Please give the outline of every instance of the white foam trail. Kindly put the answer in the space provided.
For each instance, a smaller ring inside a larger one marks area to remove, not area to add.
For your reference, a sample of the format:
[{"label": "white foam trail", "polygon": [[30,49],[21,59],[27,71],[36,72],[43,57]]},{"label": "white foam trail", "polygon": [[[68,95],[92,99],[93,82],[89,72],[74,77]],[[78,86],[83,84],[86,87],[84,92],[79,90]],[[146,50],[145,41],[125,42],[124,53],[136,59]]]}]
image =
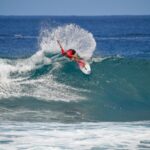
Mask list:
[{"label": "white foam trail", "polygon": [[85,97],[81,95],[77,94],[80,92],[83,92],[87,90],[79,89],[78,89],[56,82],[52,74],[48,76],[45,76],[45,77],[34,80],[28,80],[16,82],[16,79],[15,81],[11,81],[3,82],[0,84],[0,95],[1,99],[4,98],[14,97],[18,97],[27,96],[36,98],[42,100],[51,101],[49,100],[59,101],[59,100],[68,102],[71,101],[81,100],[85,99]]},{"label": "white foam trail", "polygon": [[15,122],[6,122],[0,123],[0,145],[1,149],[9,150],[10,149],[15,149],[16,147],[20,149],[27,149],[31,150],[36,149],[36,150],[41,149],[45,150],[46,149],[52,150],[54,149],[58,149],[62,150],[67,149],[77,150],[104,149],[127,149],[131,150],[136,149],[150,149],[150,131],[149,129],[150,121],[144,122],[135,122],[121,123],[117,122],[97,123],[84,123],[74,124],[52,123],[29,123],[21,122],[23,123]]},{"label": "white foam trail", "polygon": [[[45,54],[60,53],[60,48],[56,42],[58,38],[66,50],[67,49],[72,48],[76,49],[81,56],[89,59],[92,55],[95,49],[96,43],[92,35],[92,34],[76,25],[72,24],[56,28],[50,31],[48,30],[43,30],[40,35],[40,50],[38,51],[32,56],[30,58],[24,59],[11,60],[7,59],[0,59],[0,99],[5,98],[12,97],[31,96],[42,99],[47,100],[60,100],[67,101],[81,99],[86,98],[78,94],[80,90],[81,93],[86,91],[82,89],[77,89],[61,83],[58,83],[55,79],[53,72],[61,67],[61,63],[57,62],[57,57],[55,56],[52,58],[48,58]],[[52,69],[50,70],[49,74],[41,76],[36,79],[28,79],[30,72],[39,68],[47,64],[52,65]]]}]

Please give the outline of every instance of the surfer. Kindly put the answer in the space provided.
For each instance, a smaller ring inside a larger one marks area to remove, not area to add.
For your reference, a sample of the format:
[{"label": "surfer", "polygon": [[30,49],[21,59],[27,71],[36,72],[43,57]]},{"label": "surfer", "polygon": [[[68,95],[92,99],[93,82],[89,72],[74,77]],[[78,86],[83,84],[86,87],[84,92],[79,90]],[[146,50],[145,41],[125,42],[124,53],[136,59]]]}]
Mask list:
[{"label": "surfer", "polygon": [[81,71],[85,74],[89,75],[91,72],[91,68],[88,62],[87,62],[77,54],[77,53],[74,49],[64,50],[64,49],[61,45],[59,41],[57,40],[58,43],[60,47],[62,55],[70,59],[71,60],[75,61],[78,65]]},{"label": "surfer", "polygon": [[61,45],[59,41],[57,41],[61,49],[61,52],[63,56],[65,56],[70,59],[75,61],[81,65],[83,68],[85,65],[83,61],[81,61],[81,59],[77,53],[74,49],[70,49],[65,51],[63,47]]}]

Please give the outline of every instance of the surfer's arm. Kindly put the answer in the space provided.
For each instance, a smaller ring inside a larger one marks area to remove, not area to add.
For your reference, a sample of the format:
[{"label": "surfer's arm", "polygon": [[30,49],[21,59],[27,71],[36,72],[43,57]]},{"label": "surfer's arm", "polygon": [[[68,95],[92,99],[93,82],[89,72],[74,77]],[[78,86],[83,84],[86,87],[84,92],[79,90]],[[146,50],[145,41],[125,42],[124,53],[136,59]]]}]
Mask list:
[{"label": "surfer's arm", "polygon": [[65,51],[58,40],[57,41],[58,45],[59,44],[61,51],[62,55],[65,55],[67,53]]},{"label": "surfer's arm", "polygon": [[64,49],[62,47],[61,50],[62,55],[65,55],[66,53]]}]

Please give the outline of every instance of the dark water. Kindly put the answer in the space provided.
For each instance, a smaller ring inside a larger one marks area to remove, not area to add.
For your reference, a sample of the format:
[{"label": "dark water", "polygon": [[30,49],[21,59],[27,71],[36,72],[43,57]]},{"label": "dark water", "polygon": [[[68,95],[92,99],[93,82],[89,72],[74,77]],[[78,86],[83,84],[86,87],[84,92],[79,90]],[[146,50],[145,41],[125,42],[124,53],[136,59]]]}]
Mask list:
[{"label": "dark water", "polygon": [[[68,134],[73,137],[73,132],[80,131],[81,133],[88,132],[87,135],[78,135],[74,137],[72,142],[81,136],[85,141],[73,146],[62,146],[59,142],[55,145],[51,145],[50,149],[54,148],[63,149],[73,149],[77,148],[82,149],[109,149],[124,148],[133,149],[143,147],[149,148],[149,142],[147,138],[150,134],[147,130],[149,129],[150,111],[150,16],[124,16],[78,17],[74,16],[66,17],[30,17],[26,16],[22,17],[1,16],[0,19],[0,122],[4,122],[0,127],[1,132],[5,124],[9,124],[10,128],[4,130],[8,131],[16,128],[22,128],[29,133],[33,125],[39,132],[43,129],[39,128],[43,125],[38,122],[44,123],[47,132],[49,126],[55,136],[55,127],[58,128],[57,132],[67,138]],[[58,38],[66,49],[71,48],[76,49],[79,54],[87,59],[91,65],[92,73],[88,76],[83,74],[75,63],[68,60],[59,55],[59,48],[56,42]],[[122,141],[118,140],[117,144],[110,138],[116,145],[105,143],[105,139],[100,140],[102,137],[97,136],[96,133],[105,134],[113,134],[113,138],[117,134],[126,134]],[[10,149],[5,146],[10,144],[13,148],[20,145],[21,141],[14,143],[12,139],[2,137],[0,144],[4,145],[3,149]],[[103,129],[103,121],[109,121],[109,132],[97,129]],[[138,122],[136,125],[129,121],[138,121],[142,122],[141,129],[147,131],[141,134]],[[141,138],[134,139],[139,142],[135,144],[131,139],[137,135]],[[32,140],[35,142],[38,138],[34,135],[35,133],[33,128]],[[129,122],[128,126],[124,123],[113,123],[118,121]],[[46,149],[47,141],[40,148]],[[97,138],[97,143],[91,140],[88,138]],[[134,134],[129,135],[131,129],[135,130]],[[66,139],[61,139],[61,142],[65,145]],[[21,122],[31,122],[23,126]],[[89,132],[89,128],[93,128],[93,134]],[[127,140],[129,142],[126,146],[122,144]],[[51,136],[45,133],[40,139],[46,136]],[[36,149],[40,147],[39,145],[34,145]],[[87,146],[86,142],[88,142],[92,145]],[[19,140],[15,137],[14,141]],[[25,146],[26,150],[30,147]],[[10,136],[10,132],[6,133]],[[26,138],[26,134],[22,137]],[[100,147],[98,143],[102,143]],[[64,130],[67,132],[60,132]],[[33,145],[28,142],[32,147]],[[68,125],[63,123],[69,123]]]}]

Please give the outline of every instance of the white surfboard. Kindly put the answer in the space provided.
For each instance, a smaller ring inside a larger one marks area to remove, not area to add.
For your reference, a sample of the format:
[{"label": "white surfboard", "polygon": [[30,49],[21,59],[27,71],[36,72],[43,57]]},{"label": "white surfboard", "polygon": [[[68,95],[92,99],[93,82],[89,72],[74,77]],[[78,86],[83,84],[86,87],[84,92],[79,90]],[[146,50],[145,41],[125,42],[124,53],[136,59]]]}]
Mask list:
[{"label": "white surfboard", "polygon": [[82,66],[84,65],[81,65],[81,63],[78,63],[80,70],[85,74],[89,75],[91,72],[91,68],[89,63],[83,60],[80,60],[86,65]]}]

